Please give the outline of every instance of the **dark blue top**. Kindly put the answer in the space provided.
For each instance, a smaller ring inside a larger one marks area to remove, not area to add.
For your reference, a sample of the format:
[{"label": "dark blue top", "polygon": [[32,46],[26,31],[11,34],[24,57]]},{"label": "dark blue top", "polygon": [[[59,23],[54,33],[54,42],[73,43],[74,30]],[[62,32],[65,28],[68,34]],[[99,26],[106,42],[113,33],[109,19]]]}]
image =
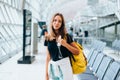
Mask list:
[{"label": "dark blue top", "polygon": [[[58,46],[57,45],[56,39],[53,40],[51,41],[47,41],[46,39],[44,43],[45,46],[48,46],[48,48],[51,58],[54,61],[60,60],[60,58],[59,58],[59,50],[58,50]],[[60,46],[60,50],[64,59],[65,57],[70,57],[70,55],[73,54],[69,50],[63,46],[62,45]],[[70,35],[66,34],[67,35],[67,43],[69,43],[70,44],[71,42],[73,42],[72,37]],[[68,38],[68,36],[70,37]],[[69,40],[68,40],[69,39]]]}]

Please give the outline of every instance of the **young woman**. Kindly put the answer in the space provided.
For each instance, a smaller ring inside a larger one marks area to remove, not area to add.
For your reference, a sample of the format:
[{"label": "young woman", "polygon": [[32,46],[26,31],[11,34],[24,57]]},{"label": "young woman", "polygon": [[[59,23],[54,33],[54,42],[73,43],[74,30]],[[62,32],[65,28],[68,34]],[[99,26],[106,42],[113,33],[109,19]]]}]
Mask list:
[{"label": "young woman", "polygon": [[[60,56],[59,55],[61,54],[63,59],[64,58],[65,58],[70,56],[70,52],[71,53],[78,55],[76,54],[80,52],[79,51],[76,47],[71,37],[71,36],[68,35],[65,27],[65,24],[63,15],[60,13],[56,13],[53,17],[51,22],[50,29],[51,29],[49,34],[44,35],[46,36],[45,43],[44,43],[46,47],[47,45],[47,50],[46,65],[46,80],[50,80],[49,78],[52,73],[52,75],[52,80],[74,80],[69,78],[71,77],[69,75],[68,77],[66,73],[67,71],[67,67],[65,71],[64,68],[62,71],[61,69],[62,73],[62,79],[58,79],[58,77],[55,78],[54,76],[58,74],[55,72],[58,72],[52,69],[54,68],[50,68],[48,67],[52,67],[54,66],[50,65],[51,61],[58,61],[60,60]],[[61,45],[59,49],[57,45],[59,44]],[[69,36],[69,40],[68,41],[66,36]],[[59,69],[55,69],[58,70],[60,71],[61,70]],[[49,71],[49,70],[51,70],[50,74]],[[67,65],[66,63],[65,65]],[[60,77],[60,74],[59,75]]]}]

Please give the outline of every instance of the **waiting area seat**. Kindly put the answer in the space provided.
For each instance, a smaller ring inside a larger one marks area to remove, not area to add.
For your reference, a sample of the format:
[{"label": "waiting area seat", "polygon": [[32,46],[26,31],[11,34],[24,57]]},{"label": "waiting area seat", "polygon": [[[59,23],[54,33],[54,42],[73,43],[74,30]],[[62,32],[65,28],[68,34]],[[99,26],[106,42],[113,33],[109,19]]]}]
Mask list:
[{"label": "waiting area seat", "polygon": [[[116,79],[118,75],[119,72],[120,74],[120,65],[117,61],[113,61],[110,65],[110,66],[107,70],[104,76],[103,80],[116,80]],[[120,76],[120,75],[119,74],[119,76]],[[119,78],[119,80],[120,80],[120,79]]]},{"label": "waiting area seat", "polygon": [[[120,80],[120,75],[118,75],[118,78],[117,76],[116,80]],[[119,73],[120,73],[120,72],[119,71]]]},{"label": "waiting area seat", "polygon": [[120,80],[119,77],[120,79],[119,75],[120,77],[120,63],[112,58],[103,53],[103,50],[106,45],[105,42],[103,45],[100,41],[98,44],[95,42],[97,44],[94,44],[94,45],[90,50],[89,54],[87,56],[88,61],[88,65],[86,71],[83,73],[78,75],[78,77],[79,79],[77,80]]},{"label": "waiting area seat", "polygon": [[[117,78],[118,74],[119,76],[120,70],[120,63],[119,63],[113,59],[107,56],[104,56],[102,60],[99,64],[100,64],[98,68],[94,67],[92,67],[92,69],[88,72],[82,73],[84,74],[79,74],[78,76],[79,80],[120,80],[118,79]],[[101,53],[100,53],[101,55],[103,54]],[[98,58],[95,59],[98,60]],[[95,65],[96,64],[92,65],[95,66]],[[99,54],[98,57],[100,56]]]}]

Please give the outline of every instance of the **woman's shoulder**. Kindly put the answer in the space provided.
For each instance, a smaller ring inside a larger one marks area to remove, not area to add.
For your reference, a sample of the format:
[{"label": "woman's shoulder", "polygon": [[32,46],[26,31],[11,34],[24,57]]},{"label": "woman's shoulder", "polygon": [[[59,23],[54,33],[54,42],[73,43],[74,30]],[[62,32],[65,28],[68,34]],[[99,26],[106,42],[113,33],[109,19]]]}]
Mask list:
[{"label": "woman's shoulder", "polygon": [[68,33],[66,33],[64,37],[64,39],[67,39],[72,36]]},{"label": "woman's shoulder", "polygon": [[68,33],[66,35],[67,42],[69,43],[73,42],[72,36]]}]

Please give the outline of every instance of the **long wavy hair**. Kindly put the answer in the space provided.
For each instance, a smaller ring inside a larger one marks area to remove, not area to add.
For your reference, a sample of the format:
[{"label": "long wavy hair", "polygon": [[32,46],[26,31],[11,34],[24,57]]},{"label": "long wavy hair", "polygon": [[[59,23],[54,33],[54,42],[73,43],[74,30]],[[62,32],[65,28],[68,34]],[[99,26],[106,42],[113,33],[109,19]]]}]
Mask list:
[{"label": "long wavy hair", "polygon": [[[56,37],[57,35],[61,35],[61,36],[63,39],[66,33],[65,22],[63,15],[60,13],[56,13],[53,17],[50,24],[50,33],[52,37]],[[60,16],[62,20],[62,22],[61,26],[58,31],[58,33],[56,33],[54,28],[53,27],[53,23],[54,19],[56,16]]]}]

